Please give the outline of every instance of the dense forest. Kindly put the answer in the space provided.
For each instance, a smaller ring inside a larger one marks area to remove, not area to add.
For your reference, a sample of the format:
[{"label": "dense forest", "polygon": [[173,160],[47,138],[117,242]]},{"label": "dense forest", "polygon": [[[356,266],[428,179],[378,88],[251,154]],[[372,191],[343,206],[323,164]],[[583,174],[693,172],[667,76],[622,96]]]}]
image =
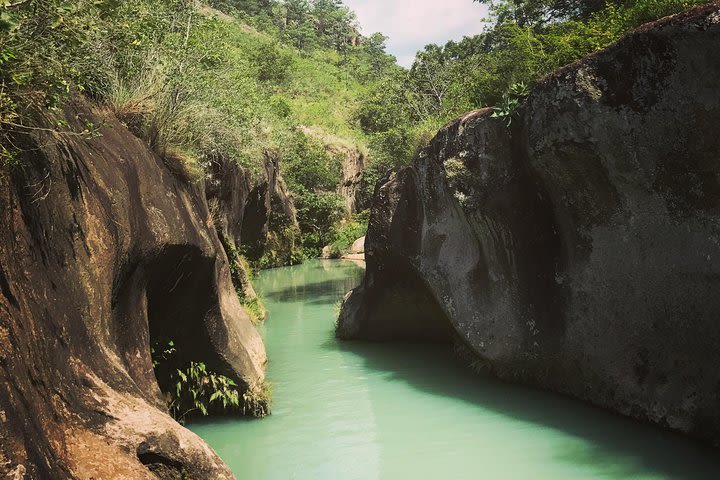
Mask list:
[{"label": "dense forest", "polygon": [[[533,83],[549,72],[608,45],[642,23],[706,2],[693,0],[479,0],[491,9],[487,25],[478,25],[479,35],[440,45],[428,45],[418,54],[410,70],[400,67],[386,51],[384,34],[362,35],[355,14],[339,0],[141,0],[129,3],[118,0],[5,0],[0,2],[0,154],[3,169],[23,167],[16,161],[21,136],[36,127],[38,118],[52,118],[68,97],[81,94],[119,118],[168,162],[179,162],[196,180],[208,176],[208,167],[217,157],[236,161],[251,171],[259,170],[264,154],[274,151],[296,203],[301,231],[298,235],[304,250],[282,258],[284,263],[294,263],[318,254],[322,245],[335,244],[339,250],[362,232],[368,215],[361,211],[351,220],[337,189],[341,168],[335,145],[360,152],[367,157],[364,186],[368,193],[385,170],[408,163],[440,126],[463,112],[491,105],[511,123]],[[98,126],[88,124],[78,135],[94,136]],[[57,122],[57,131],[67,131],[67,125]]]}]

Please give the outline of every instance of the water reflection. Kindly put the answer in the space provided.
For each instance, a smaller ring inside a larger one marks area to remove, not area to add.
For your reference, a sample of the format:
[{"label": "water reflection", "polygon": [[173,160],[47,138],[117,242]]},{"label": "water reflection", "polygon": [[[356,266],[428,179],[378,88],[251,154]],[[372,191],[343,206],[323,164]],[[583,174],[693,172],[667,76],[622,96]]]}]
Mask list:
[{"label": "water reflection", "polygon": [[611,414],[564,397],[481,377],[461,367],[448,349],[440,346],[338,342],[333,338],[334,304],[361,279],[362,270],[349,262],[327,261],[263,272],[256,283],[270,313],[264,333],[270,361],[268,375],[274,386],[273,416],[261,421],[220,420],[191,426],[214,447],[240,478],[267,479],[478,479],[668,479],[695,480],[720,478],[720,460],[718,452],[688,439]]},{"label": "water reflection", "polygon": [[[388,382],[401,382],[426,394],[442,397],[452,397],[467,404],[514,421],[528,422],[528,430],[547,429],[571,437],[564,441],[556,442],[551,453],[551,460],[586,467],[604,478],[620,479],[637,478],[658,478],[700,480],[720,479],[720,454],[717,450],[683,436],[625,418],[562,396],[525,387],[507,384],[492,378],[481,376],[462,367],[447,348],[430,345],[410,345],[339,342],[333,339],[324,344],[324,348],[331,349],[341,348],[362,358],[367,370],[390,373],[383,378]],[[448,418],[448,422],[463,422],[462,418]]]}]

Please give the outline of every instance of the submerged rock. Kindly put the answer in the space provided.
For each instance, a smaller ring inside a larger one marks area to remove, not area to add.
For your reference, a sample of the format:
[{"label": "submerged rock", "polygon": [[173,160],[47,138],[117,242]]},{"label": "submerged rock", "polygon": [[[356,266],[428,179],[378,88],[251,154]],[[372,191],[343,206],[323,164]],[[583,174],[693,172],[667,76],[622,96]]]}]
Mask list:
[{"label": "submerged rock", "polygon": [[524,113],[511,130],[488,109],[471,113],[445,126],[411,166],[382,179],[375,191],[366,245],[367,272],[363,282],[344,301],[337,332],[339,337],[372,339],[417,338],[457,342],[471,352],[474,365],[502,377],[565,393],[621,413],[720,443],[720,137],[717,133],[720,117],[720,8],[715,4],[644,26],[613,46],[545,78],[527,100]]},{"label": "submerged rock", "polygon": [[235,379],[243,391],[256,392],[262,387],[266,357],[262,340],[242,309],[230,279],[228,262],[213,225],[202,182],[190,182],[182,175],[183,165],[165,163],[116,120],[96,113],[78,101],[65,112],[68,123],[82,131],[88,121],[98,126],[102,137],[86,140],[79,136],[38,130],[22,138],[21,166],[0,174],[0,449],[0,473],[25,472],[28,478],[233,478],[228,468],[201,439],[175,422],[169,415],[154,374],[150,350],[151,338],[173,338],[179,355],[206,363],[207,368]]}]

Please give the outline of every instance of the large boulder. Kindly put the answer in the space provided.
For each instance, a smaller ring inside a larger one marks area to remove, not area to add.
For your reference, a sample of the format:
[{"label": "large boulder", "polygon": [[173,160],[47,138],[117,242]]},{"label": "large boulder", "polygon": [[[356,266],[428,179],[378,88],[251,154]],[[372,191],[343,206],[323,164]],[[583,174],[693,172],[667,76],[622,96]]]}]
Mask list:
[{"label": "large boulder", "polygon": [[362,236],[354,241],[350,248],[349,252],[347,253],[354,254],[363,254],[365,250],[365,246],[366,236]]},{"label": "large boulder", "polygon": [[470,113],[444,127],[411,166],[383,178],[376,187],[366,245],[367,273],[362,283],[343,303],[337,334],[343,338],[420,338],[459,343],[471,352],[474,363],[502,377],[565,393],[622,413],[720,443],[720,167],[720,7],[717,3],[643,27],[609,48],[550,75],[535,88],[520,119],[510,129],[488,109]]},{"label": "large boulder", "polygon": [[177,161],[168,158],[165,163],[116,120],[93,112],[79,100],[64,113],[68,123],[79,132],[89,123],[97,125],[102,136],[91,139],[39,129],[18,137],[21,153],[18,166],[0,173],[0,456],[0,474],[52,479],[79,478],[232,478],[231,472],[201,439],[171,419],[155,378],[150,349],[151,338],[172,338],[181,357],[204,362],[210,369],[233,378],[250,397],[261,390],[266,360],[263,342],[241,307],[230,279],[228,262],[213,225],[202,182],[189,182]]}]

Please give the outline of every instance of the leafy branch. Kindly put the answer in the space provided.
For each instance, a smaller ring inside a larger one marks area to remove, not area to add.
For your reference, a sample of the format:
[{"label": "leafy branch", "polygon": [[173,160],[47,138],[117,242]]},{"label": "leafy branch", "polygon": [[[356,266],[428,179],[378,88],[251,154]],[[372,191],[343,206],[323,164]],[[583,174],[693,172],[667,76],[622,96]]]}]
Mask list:
[{"label": "leafy branch", "polygon": [[519,82],[511,85],[507,93],[504,94],[501,103],[493,108],[493,112],[492,117],[505,119],[506,125],[508,128],[511,126],[513,119],[517,117],[521,111],[525,100],[530,93],[529,88],[524,82]]}]

